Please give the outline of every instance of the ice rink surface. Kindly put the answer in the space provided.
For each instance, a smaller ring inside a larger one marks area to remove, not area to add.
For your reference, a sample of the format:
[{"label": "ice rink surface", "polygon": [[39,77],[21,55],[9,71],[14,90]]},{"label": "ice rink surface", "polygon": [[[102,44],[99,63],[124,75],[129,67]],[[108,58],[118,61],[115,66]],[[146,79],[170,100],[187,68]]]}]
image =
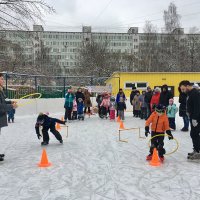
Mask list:
[{"label": "ice rink surface", "polygon": [[[118,133],[119,123],[108,120],[100,120],[98,116],[86,117],[85,122],[77,121],[69,124],[69,138],[66,138],[66,128],[62,128],[61,133],[65,142],[62,146],[50,133],[51,138],[50,143],[46,148],[49,160],[53,165],[48,168],[38,168],[36,164],[40,162],[42,148],[34,130],[36,115],[30,116],[16,116],[16,123],[10,124],[8,128],[3,128],[0,138],[0,148],[1,152],[6,154],[5,161],[0,163],[0,200],[106,200],[192,200],[196,200],[200,199],[200,161],[187,161],[187,153],[192,151],[192,145],[189,132],[184,133],[179,131],[173,133],[174,137],[179,141],[180,146],[177,152],[167,157],[165,163],[159,167],[152,167],[145,159],[148,152],[148,139],[139,139],[137,130],[124,132],[122,134],[123,139],[127,139],[129,143],[123,143],[118,141]],[[141,127],[141,132],[144,137],[144,121],[139,119],[133,118],[131,113],[126,113],[125,128]],[[165,140],[165,147],[168,153],[177,147],[175,141],[169,141],[167,137]],[[178,131],[182,128],[182,120],[178,117],[177,124]],[[50,114],[50,116],[61,118],[61,114]]]}]

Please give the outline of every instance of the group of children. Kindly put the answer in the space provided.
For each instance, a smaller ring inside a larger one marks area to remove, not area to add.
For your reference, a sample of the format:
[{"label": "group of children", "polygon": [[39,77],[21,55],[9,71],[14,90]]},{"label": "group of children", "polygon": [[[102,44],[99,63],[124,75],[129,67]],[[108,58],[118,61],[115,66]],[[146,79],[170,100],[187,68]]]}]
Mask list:
[{"label": "group of children", "polygon": [[106,92],[103,92],[97,96],[96,101],[98,105],[98,109],[99,117],[101,118],[105,118],[107,119],[109,114],[111,120],[114,120],[115,118],[115,110],[117,110],[117,116],[119,116],[121,120],[124,120],[124,112],[126,109],[126,104],[123,97],[119,97],[119,101],[115,100],[115,97],[111,96],[111,94]]},{"label": "group of children", "polygon": [[80,120],[84,120],[84,110],[83,112],[84,108],[84,104],[82,99],[80,97],[77,101],[75,96],[73,103],[72,116],[72,120],[78,120],[76,119]]},{"label": "group of children", "polygon": [[[133,108],[134,112],[133,113],[134,117],[139,117],[142,119],[143,119],[147,120],[149,116],[148,117],[147,110],[148,109],[147,106],[148,106],[146,102],[145,101],[145,97],[146,91],[142,91],[142,92],[141,96],[139,91],[137,91],[132,101]],[[169,124],[171,130],[176,130],[176,122],[175,124],[176,113],[178,112],[178,108],[174,102],[174,99],[172,98],[170,99],[169,100],[168,104],[165,109],[168,118]],[[154,104],[151,108],[151,113],[155,111],[155,106],[159,104],[159,99],[158,102]],[[156,97],[156,94],[155,95]]]}]

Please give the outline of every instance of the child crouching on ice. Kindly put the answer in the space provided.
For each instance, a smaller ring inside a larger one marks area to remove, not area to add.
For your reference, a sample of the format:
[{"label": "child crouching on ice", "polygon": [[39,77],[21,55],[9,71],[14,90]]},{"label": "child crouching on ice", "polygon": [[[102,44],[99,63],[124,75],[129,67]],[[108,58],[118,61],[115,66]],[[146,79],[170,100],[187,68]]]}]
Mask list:
[{"label": "child crouching on ice", "polygon": [[[155,137],[154,136],[167,133],[169,137],[169,140],[173,139],[173,135],[172,135],[170,130],[168,118],[165,111],[165,107],[162,105],[160,104],[156,106],[155,110],[150,116],[146,122],[145,125],[145,136],[148,137],[149,132],[150,134],[149,127],[151,124],[151,137]],[[145,159],[150,160],[152,159],[153,149],[156,148],[157,148],[159,156],[161,161],[164,161],[164,155],[166,152],[164,148],[164,134],[163,136],[159,136],[151,139],[151,142],[150,153],[147,157],[147,158]]]},{"label": "child crouching on ice", "polygon": [[52,132],[58,141],[62,144],[63,142],[62,137],[58,131],[57,132],[55,125],[57,124],[55,123],[65,124],[65,121],[62,121],[58,119],[54,118],[48,117],[48,114],[40,113],[37,118],[36,125],[35,123],[35,128],[38,139],[40,140],[41,136],[39,128],[40,126],[44,127],[42,128],[43,142],[42,141],[41,145],[48,145],[49,143],[49,135],[48,131],[50,128],[50,132]]},{"label": "child crouching on ice", "polygon": [[103,98],[103,100],[100,106],[101,110],[101,118],[105,118],[103,117],[107,118],[107,115],[109,111],[110,103],[110,96],[107,94],[105,94]]},{"label": "child crouching on ice", "polygon": [[176,126],[175,119],[176,113],[178,112],[178,108],[177,108],[175,103],[174,105],[174,101],[173,99],[169,99],[169,106],[167,108],[167,114],[169,122],[170,129],[172,130],[176,130]]}]

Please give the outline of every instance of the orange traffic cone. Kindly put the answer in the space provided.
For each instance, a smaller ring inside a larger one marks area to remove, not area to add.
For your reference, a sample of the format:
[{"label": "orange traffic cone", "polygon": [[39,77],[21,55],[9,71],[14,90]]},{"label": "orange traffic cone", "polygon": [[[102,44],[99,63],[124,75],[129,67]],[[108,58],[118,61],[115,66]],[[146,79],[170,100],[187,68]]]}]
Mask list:
[{"label": "orange traffic cone", "polygon": [[124,125],[122,121],[120,121],[120,125],[119,129],[125,129]]},{"label": "orange traffic cone", "polygon": [[161,163],[160,162],[158,155],[157,149],[155,147],[153,151],[152,160],[150,161],[150,165],[153,166],[160,166]]},{"label": "orange traffic cone", "polygon": [[56,129],[57,131],[61,129],[61,127],[59,123],[56,123]]},{"label": "orange traffic cone", "polygon": [[40,163],[38,163],[38,166],[41,167],[47,167],[51,166],[51,164],[48,160],[47,154],[45,149],[43,149],[43,150]]},{"label": "orange traffic cone", "polygon": [[117,122],[121,122],[120,117],[119,115],[117,118]]}]

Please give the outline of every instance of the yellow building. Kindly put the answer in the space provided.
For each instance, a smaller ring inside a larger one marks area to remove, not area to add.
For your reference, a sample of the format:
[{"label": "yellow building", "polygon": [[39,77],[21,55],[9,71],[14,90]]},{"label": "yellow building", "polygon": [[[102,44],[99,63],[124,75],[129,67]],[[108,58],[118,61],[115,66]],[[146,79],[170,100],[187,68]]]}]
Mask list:
[{"label": "yellow building", "polygon": [[147,86],[149,86],[153,89],[156,87],[160,87],[165,84],[169,85],[169,89],[173,92],[174,96],[179,96],[178,88],[179,84],[182,80],[188,80],[192,83],[196,83],[200,85],[200,72],[116,72],[112,74],[112,76],[106,81],[106,85],[112,87],[112,94],[115,95],[119,92],[119,88],[122,88],[125,93],[127,97],[129,97],[132,89],[132,86],[135,86],[138,90],[143,91],[141,90],[146,90]]}]

